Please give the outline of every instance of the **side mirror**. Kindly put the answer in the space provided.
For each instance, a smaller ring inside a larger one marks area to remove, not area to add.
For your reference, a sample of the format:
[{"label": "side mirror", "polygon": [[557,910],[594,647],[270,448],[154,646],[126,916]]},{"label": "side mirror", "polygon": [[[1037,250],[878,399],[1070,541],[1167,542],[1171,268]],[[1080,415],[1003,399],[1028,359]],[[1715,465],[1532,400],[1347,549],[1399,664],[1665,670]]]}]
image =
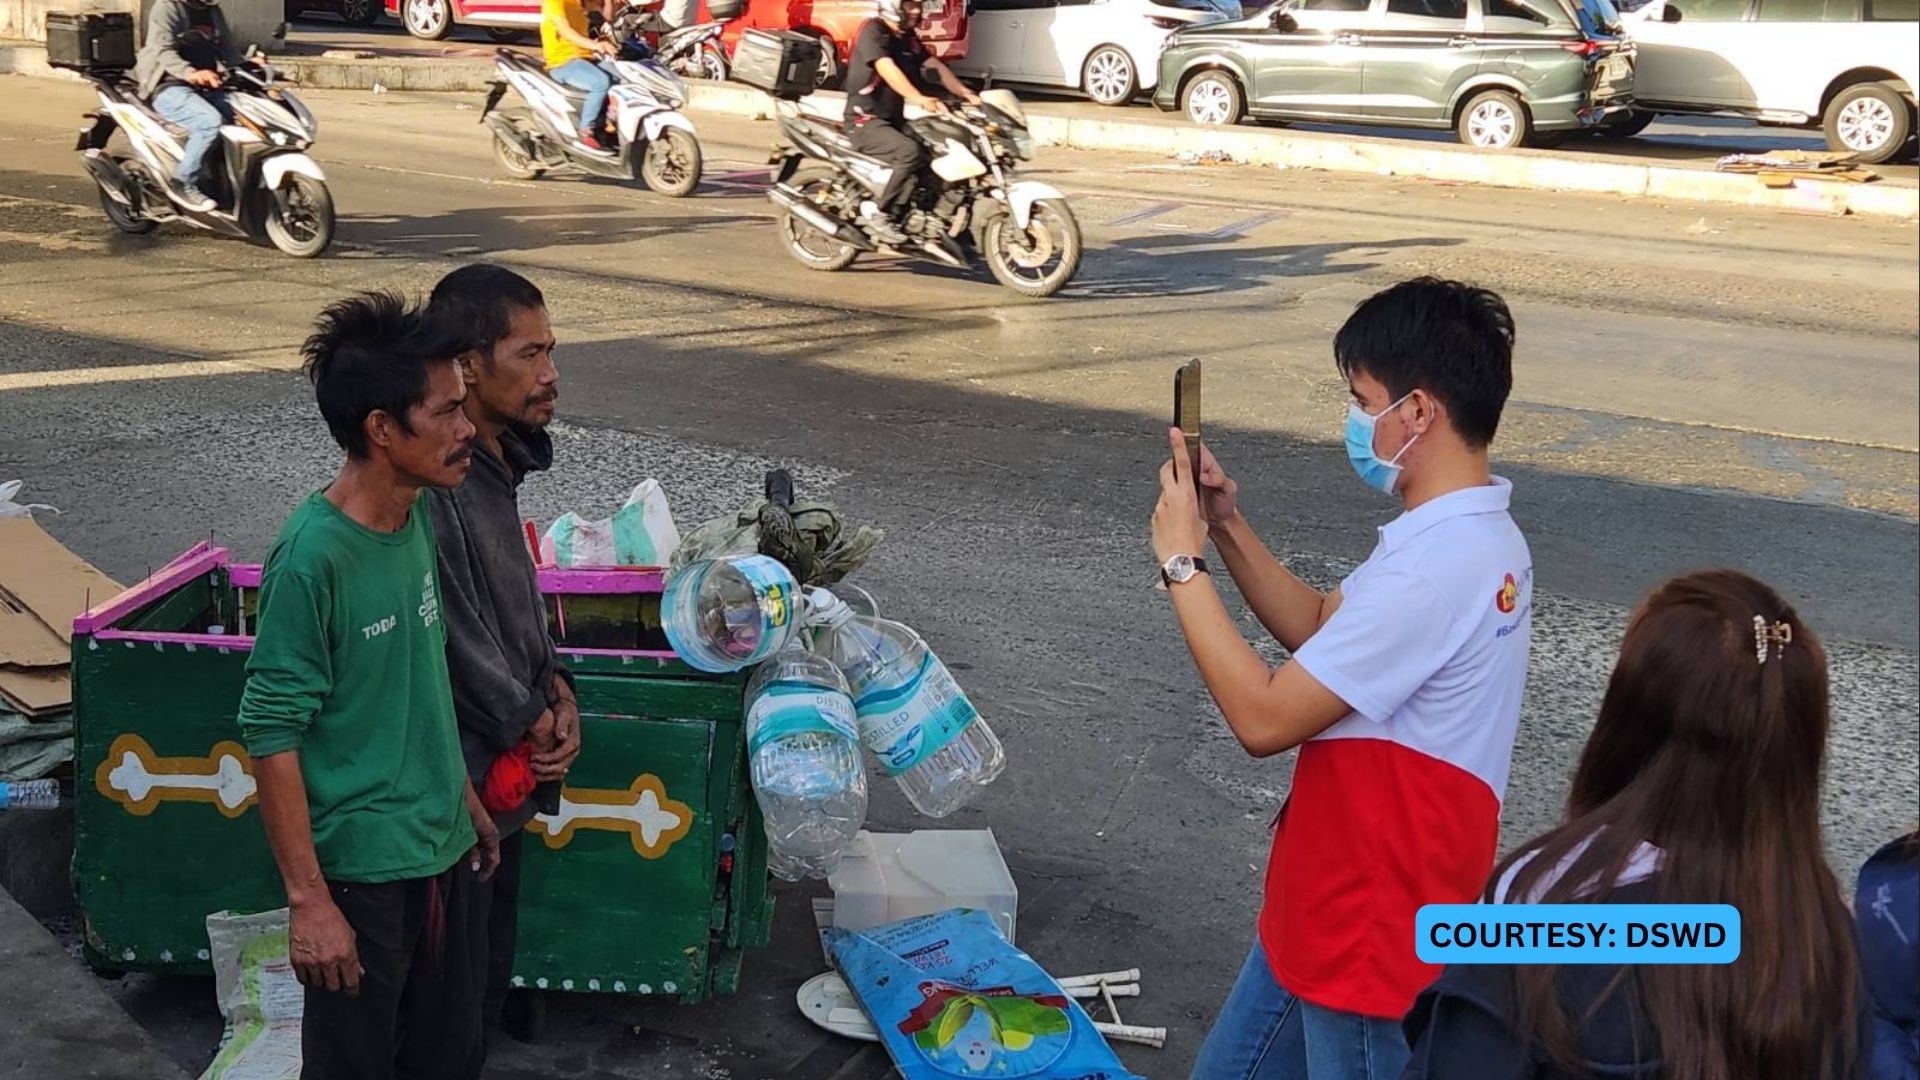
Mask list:
[{"label": "side mirror", "polygon": [[1271,20],[1273,29],[1282,33],[1292,33],[1298,30],[1298,22],[1289,11],[1282,9],[1275,12]]},{"label": "side mirror", "polygon": [[1673,6],[1670,4],[1664,6],[1661,15],[1661,22],[1671,24],[1679,23],[1682,19],[1682,13],[1679,8]]}]

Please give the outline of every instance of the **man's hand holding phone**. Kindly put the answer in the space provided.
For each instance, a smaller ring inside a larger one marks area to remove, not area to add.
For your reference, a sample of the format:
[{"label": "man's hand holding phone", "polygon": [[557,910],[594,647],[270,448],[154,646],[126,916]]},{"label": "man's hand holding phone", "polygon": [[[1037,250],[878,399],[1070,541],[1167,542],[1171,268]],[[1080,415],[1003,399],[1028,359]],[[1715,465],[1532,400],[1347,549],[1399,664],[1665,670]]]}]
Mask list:
[{"label": "man's hand holding phone", "polygon": [[1201,467],[1199,475],[1201,511],[1210,530],[1215,531],[1227,528],[1238,517],[1237,496],[1237,484],[1228,475],[1203,441],[1200,445]]}]

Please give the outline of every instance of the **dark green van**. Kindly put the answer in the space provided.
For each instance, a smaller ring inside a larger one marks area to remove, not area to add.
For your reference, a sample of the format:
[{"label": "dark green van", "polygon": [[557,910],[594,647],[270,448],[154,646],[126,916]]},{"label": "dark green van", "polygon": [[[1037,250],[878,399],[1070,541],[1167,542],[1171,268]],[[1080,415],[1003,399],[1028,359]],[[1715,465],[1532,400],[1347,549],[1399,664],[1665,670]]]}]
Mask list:
[{"label": "dark green van", "polygon": [[1548,144],[1568,133],[1624,120],[1632,103],[1635,51],[1610,0],[1283,0],[1237,20],[1193,26],[1174,33],[1162,55],[1155,105],[1166,110],[1180,109],[1199,124],[1234,124],[1244,118],[1455,129],[1469,146],[1493,148]]}]

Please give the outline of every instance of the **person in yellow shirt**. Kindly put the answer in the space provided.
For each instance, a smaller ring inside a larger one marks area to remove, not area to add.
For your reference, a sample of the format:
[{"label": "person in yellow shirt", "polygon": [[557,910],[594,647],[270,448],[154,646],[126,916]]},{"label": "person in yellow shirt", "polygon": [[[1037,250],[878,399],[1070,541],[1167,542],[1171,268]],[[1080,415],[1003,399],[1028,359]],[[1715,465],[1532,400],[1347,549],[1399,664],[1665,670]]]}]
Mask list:
[{"label": "person in yellow shirt", "polygon": [[596,127],[613,81],[613,75],[603,64],[603,59],[618,55],[618,46],[611,41],[590,36],[586,13],[580,0],[542,0],[540,32],[545,63],[550,74],[557,82],[586,92],[579,115],[579,141],[591,151],[610,152],[597,138]]}]

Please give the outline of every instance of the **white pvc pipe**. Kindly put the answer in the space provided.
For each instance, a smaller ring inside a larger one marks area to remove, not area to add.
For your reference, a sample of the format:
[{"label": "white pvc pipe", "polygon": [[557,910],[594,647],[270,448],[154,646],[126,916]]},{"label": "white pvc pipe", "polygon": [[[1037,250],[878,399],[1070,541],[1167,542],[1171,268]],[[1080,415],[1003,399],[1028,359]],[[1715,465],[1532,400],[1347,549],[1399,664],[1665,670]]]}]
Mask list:
[{"label": "white pvc pipe", "polygon": [[1143,1027],[1131,1025],[1096,1022],[1092,1025],[1098,1033],[1109,1039],[1146,1045],[1156,1048],[1164,1048],[1166,1029],[1162,1027]]},{"label": "white pvc pipe", "polygon": [[[1063,986],[1063,990],[1070,996],[1077,999],[1096,999],[1101,997],[1101,985],[1076,985],[1074,986]],[[1114,997],[1139,997],[1142,991],[1136,983],[1122,986],[1107,986],[1106,990]]]},{"label": "white pvc pipe", "polygon": [[1138,968],[1121,971],[1097,974],[1065,977],[1056,980],[1059,985],[1064,988],[1076,986],[1096,986],[1103,982],[1115,985],[1120,985],[1139,982],[1142,974]]}]

